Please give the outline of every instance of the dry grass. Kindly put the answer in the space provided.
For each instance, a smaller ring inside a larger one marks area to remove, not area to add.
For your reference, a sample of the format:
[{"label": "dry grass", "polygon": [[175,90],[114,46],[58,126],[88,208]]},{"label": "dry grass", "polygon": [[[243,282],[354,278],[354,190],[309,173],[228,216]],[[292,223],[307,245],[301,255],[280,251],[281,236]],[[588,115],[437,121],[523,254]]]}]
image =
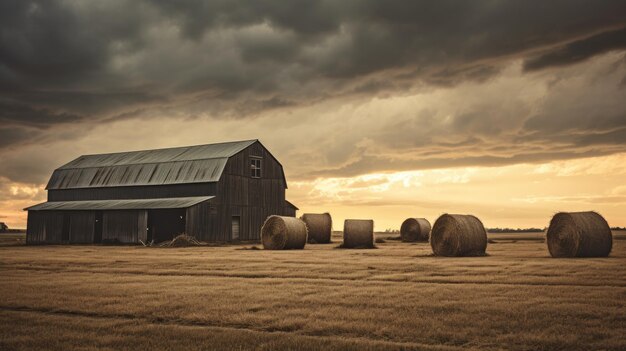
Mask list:
[{"label": "dry grass", "polygon": [[83,246],[0,246],[0,349],[125,349],[129,350],[168,349],[175,350],[198,349],[322,349],[329,350],[352,349],[436,349],[443,350],[476,349],[551,350],[626,349],[626,240],[616,240],[610,258],[551,259],[545,244],[534,237],[514,242],[507,236],[489,235],[497,243],[488,245],[488,257],[454,258],[433,257],[428,243],[401,243],[394,241],[378,244],[379,250],[333,250],[334,244],[307,246],[304,251],[242,250],[245,246],[173,248],[164,251],[141,247]]},{"label": "dry grass", "polygon": [[6,246],[25,245],[26,241],[26,239],[25,232],[21,233],[1,233],[0,236],[0,246]]}]

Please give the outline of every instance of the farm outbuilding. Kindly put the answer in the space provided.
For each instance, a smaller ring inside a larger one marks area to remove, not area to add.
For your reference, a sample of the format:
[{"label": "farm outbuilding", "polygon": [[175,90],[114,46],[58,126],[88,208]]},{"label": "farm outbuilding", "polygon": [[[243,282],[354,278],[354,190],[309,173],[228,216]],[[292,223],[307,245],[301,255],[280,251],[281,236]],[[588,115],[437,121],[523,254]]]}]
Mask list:
[{"label": "farm outbuilding", "polygon": [[257,139],[186,147],[81,156],[55,170],[47,185],[48,201],[28,208],[27,243],[133,243],[168,240],[184,232],[200,240],[212,242],[221,241],[260,240],[260,227],[269,215],[295,216],[297,207],[285,200],[286,181],[282,165]]},{"label": "farm outbuilding", "polygon": [[297,210],[299,210],[299,208],[295,206],[295,205],[288,201],[285,201],[285,205],[284,212],[283,212],[285,216],[295,217],[296,215]]}]

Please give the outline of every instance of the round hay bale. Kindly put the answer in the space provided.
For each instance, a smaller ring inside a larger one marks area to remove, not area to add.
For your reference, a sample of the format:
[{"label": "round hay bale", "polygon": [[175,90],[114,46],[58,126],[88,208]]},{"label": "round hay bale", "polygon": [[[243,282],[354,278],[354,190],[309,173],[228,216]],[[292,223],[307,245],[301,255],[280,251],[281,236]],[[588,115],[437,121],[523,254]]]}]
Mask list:
[{"label": "round hay bale", "polygon": [[374,224],[374,220],[359,220],[347,219],[344,221],[343,240],[342,248],[374,248],[374,233],[373,235]]},{"label": "round hay bale", "polygon": [[301,218],[307,226],[308,234],[308,243],[331,243],[332,223],[332,219],[329,213],[318,214],[304,213]]},{"label": "round hay bale", "polygon": [[307,228],[304,222],[298,218],[273,215],[267,218],[261,229],[261,236],[264,249],[274,250],[295,249],[303,249],[307,240]]},{"label": "round hay bale", "polygon": [[429,241],[431,226],[427,219],[421,218],[408,218],[402,223],[400,231],[401,233],[401,238],[403,242]]},{"label": "round hay bale", "polygon": [[471,256],[480,256],[485,255],[487,244],[487,236],[486,231],[481,221],[476,217],[472,215],[443,214],[435,222],[431,232],[430,241],[433,253],[438,256],[448,256],[452,257]]},{"label": "round hay bale", "polygon": [[589,212],[565,212],[557,213],[552,219],[546,234],[548,247],[550,253],[552,257],[605,257],[610,254],[612,247],[612,233],[607,222],[600,214],[591,211]]}]

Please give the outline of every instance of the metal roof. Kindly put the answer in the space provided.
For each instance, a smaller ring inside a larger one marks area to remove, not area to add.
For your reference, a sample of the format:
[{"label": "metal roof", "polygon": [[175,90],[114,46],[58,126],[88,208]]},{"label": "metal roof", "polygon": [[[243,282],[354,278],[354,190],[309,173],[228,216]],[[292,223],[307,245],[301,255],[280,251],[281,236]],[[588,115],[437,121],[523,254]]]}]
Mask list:
[{"label": "metal roof", "polygon": [[214,182],[218,181],[229,158],[256,142],[257,140],[242,141],[174,148],[81,156],[55,170],[48,183],[46,189],[64,189],[121,186],[156,185],[207,182]]},{"label": "metal roof", "polygon": [[299,208],[289,201],[285,200],[286,205],[293,208],[297,210],[299,210]]},{"label": "metal roof", "polygon": [[29,211],[50,210],[125,210],[148,209],[160,209],[187,208],[197,204],[214,198],[214,196],[206,196],[202,197],[165,198],[153,199],[130,199],[108,200],[69,201],[57,201],[41,203],[24,209]]}]

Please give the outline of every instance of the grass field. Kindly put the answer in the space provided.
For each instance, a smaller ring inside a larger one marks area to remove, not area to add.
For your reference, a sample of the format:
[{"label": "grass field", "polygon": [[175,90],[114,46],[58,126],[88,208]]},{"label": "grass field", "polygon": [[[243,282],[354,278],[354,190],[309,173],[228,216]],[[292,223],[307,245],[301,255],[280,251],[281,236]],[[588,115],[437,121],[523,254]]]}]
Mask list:
[{"label": "grass field", "polygon": [[212,349],[308,350],[370,349],[391,350],[418,349],[449,350],[470,349],[555,350],[626,350],[626,241],[623,232],[618,232],[610,258],[576,259],[551,259],[539,234],[493,234],[487,257],[461,258],[433,258],[428,244],[405,244],[390,239],[373,250],[343,250],[333,248],[338,244],[310,245],[303,251],[267,251],[251,249],[251,245],[216,247],[161,248],[95,246],[19,246],[19,237],[0,237],[0,349],[119,349],[134,350],[169,349],[173,350]]}]

